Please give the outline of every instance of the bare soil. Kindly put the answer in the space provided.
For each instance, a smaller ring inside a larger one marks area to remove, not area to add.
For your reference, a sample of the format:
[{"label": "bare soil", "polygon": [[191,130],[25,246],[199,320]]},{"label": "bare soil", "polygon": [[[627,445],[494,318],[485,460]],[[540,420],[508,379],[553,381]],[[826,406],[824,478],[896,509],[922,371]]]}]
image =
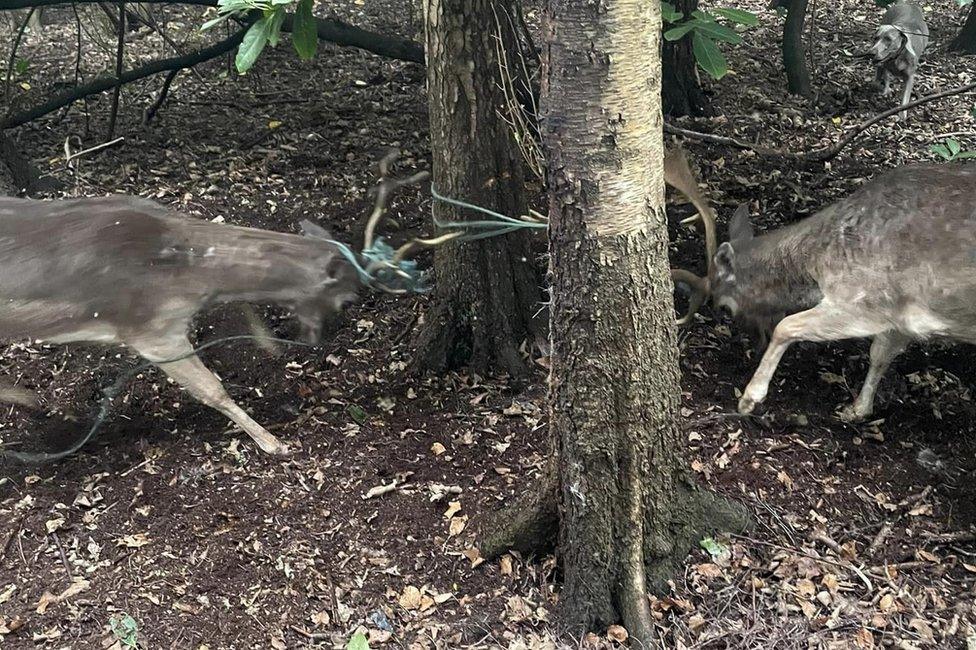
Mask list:
[{"label": "bare soil", "polygon": [[[154,369],[132,380],[96,439],[70,459],[37,467],[0,464],[0,646],[14,648],[121,648],[130,622],[142,648],[345,647],[354,631],[366,632],[372,647],[487,648],[612,647],[621,631],[573,640],[559,634],[556,559],[511,557],[482,563],[473,547],[479,522],[532,484],[548,449],[543,367],[529,387],[461,372],[431,379],[406,376],[413,332],[423,326],[424,298],[394,299],[373,294],[351,309],[321,349],[283,348],[275,355],[243,343],[203,354],[240,403],[299,452],[285,460],[266,457],[219,415],[193,402]],[[972,348],[919,346],[902,355],[882,385],[877,421],[856,427],[839,422],[834,409],[852,399],[866,370],[866,343],[795,346],[782,365],[761,418],[740,418],[734,405],[758,359],[749,342],[706,310],[682,336],[682,413],[689,465],[702,483],[749,505],[758,520],[754,531],[691,550],[685,570],[653,604],[666,648],[961,648],[974,643],[976,568]],[[314,63],[299,64],[286,43],[264,54],[253,73],[239,78],[222,59],[180,76],[155,122],[143,127],[140,114],[158,92],[161,78],[125,88],[118,132],[126,142],[65,166],[65,140],[77,135],[83,148],[105,140],[108,100],[103,97],[16,130],[15,139],[41,168],[64,182],[69,196],[134,192],[178,208],[189,216],[288,231],[310,217],[350,244],[359,241],[376,162],[389,148],[399,148],[404,172],[429,166],[423,68],[325,45]],[[685,127],[803,152],[834,140],[852,125],[891,105],[870,89],[871,68],[852,55],[867,46],[878,13],[870,3],[843,1],[819,7],[813,29],[816,100],[787,97],[775,41],[783,20],[753,0],[734,3],[763,16],[743,46],[728,50],[733,75],[707,84],[722,117],[677,122]],[[934,158],[927,147],[954,132],[965,149],[976,149],[973,95],[937,102],[870,130],[829,166],[788,168],[748,152],[689,142],[711,198],[724,216],[740,201],[752,201],[760,230],[799,219],[849,191],[885,167]],[[41,413],[13,407],[0,413],[0,439],[17,449],[58,450],[78,439],[94,417],[102,390],[138,361],[119,349],[14,342],[0,356],[2,376],[42,395]],[[74,17],[62,10],[54,24],[28,36],[21,51],[30,69],[15,73],[10,102],[21,107],[74,76]],[[943,51],[963,15],[946,2],[926,2],[934,41],[917,85],[919,96],[971,81],[976,60]],[[410,36],[406,10],[393,4],[352,2],[329,7],[360,26]],[[197,343],[248,331],[239,307],[227,306],[201,316],[195,335]],[[396,238],[426,230],[427,196],[414,189],[395,198]],[[676,202],[672,218],[673,263],[700,269],[703,247],[695,233],[677,224],[690,208]],[[200,12],[167,10],[168,29],[188,49],[199,39]],[[154,34],[132,38],[129,63],[172,51]],[[108,52],[86,37],[82,73],[86,79],[111,65]],[[268,308],[264,320],[281,337],[294,332],[285,314]]]}]

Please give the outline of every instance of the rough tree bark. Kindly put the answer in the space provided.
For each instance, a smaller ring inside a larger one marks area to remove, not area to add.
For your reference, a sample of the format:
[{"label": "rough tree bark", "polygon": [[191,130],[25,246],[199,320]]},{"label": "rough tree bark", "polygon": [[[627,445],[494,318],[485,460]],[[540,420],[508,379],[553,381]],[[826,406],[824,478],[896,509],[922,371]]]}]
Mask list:
[{"label": "rough tree bark", "polygon": [[631,635],[650,648],[652,632],[646,589],[663,590],[695,541],[715,529],[742,529],[748,520],[741,509],[697,488],[684,472],[680,452],[682,439],[677,423],[679,376],[664,204],[659,3],[636,0],[609,0],[596,4],[549,0],[545,16],[547,43],[543,82],[543,139],[547,146],[550,174],[551,369],[550,382],[550,433],[557,446],[558,460],[540,492],[530,494],[505,522],[515,528],[501,528],[481,545],[483,555],[495,554],[505,542],[528,551],[546,537],[523,512],[551,512],[538,505],[555,492],[560,504],[559,545],[565,583],[560,600],[565,624],[599,630],[621,619]]},{"label": "rough tree bark", "polygon": [[[663,64],[662,100],[664,113],[669,116],[700,115],[710,114],[712,110],[710,104],[701,87],[690,36],[671,42],[664,41],[662,53]],[[677,10],[688,16],[698,8],[698,0],[677,0],[672,3]]]},{"label": "rough tree bark", "polygon": [[807,68],[803,35],[804,26],[807,12],[808,0],[788,0],[780,4],[787,7],[787,15],[784,27],[782,47],[783,60],[787,78],[789,92],[796,95],[809,96],[811,92],[809,72]]},{"label": "rough tree bark", "polygon": [[[504,24],[507,0],[425,0],[428,95],[434,184],[439,193],[513,216],[526,214],[523,162],[512,135],[497,113],[504,100],[497,78],[496,13]],[[540,283],[526,233],[515,233],[501,237],[438,247],[435,253],[435,286],[432,303],[418,337],[414,370],[436,371],[465,364],[479,371],[495,367],[518,377],[527,371],[518,351],[521,342],[533,338],[538,328],[532,317],[541,304]],[[443,221],[458,221],[470,216],[450,206],[435,201],[434,216]]]},{"label": "rough tree bark", "polygon": [[967,19],[960,31],[950,44],[949,49],[955,51],[959,51],[970,54],[976,54],[976,2],[974,2],[970,9]]}]

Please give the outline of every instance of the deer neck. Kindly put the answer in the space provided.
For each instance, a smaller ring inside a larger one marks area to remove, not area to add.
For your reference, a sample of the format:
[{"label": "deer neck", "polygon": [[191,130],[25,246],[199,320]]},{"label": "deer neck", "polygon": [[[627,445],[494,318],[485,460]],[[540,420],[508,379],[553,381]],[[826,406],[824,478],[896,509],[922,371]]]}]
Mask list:
[{"label": "deer neck", "polygon": [[335,246],[325,241],[296,235],[229,226],[224,226],[217,235],[210,229],[198,244],[176,251],[186,258],[193,271],[208,276],[211,300],[218,302],[250,301],[259,302],[280,302],[301,294],[325,279],[328,259],[335,254]]},{"label": "deer neck", "polygon": [[784,228],[757,237],[742,245],[736,252],[739,281],[752,299],[754,311],[774,320],[778,320],[786,315],[812,308],[823,298],[815,275],[816,253],[805,239],[802,223],[795,226]]}]

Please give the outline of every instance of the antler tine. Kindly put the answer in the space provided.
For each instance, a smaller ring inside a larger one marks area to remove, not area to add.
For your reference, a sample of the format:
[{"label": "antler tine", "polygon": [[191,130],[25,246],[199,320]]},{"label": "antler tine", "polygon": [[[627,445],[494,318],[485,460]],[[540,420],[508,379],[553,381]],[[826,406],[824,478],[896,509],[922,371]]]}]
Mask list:
[{"label": "antler tine", "polygon": [[675,284],[682,283],[689,285],[692,290],[687,313],[676,322],[679,327],[689,324],[694,316],[704,303],[709,294],[708,279],[700,277],[689,271],[682,269],[671,269],[671,275]]},{"label": "antler tine", "polygon": [[406,179],[389,178],[390,169],[399,156],[399,152],[394,150],[383,157],[379,164],[380,177],[373,209],[368,219],[364,233],[364,248],[368,249],[373,246],[376,228],[386,212],[388,200],[393,191],[401,187],[418,183],[429,177],[429,172],[425,171],[418,172]]},{"label": "antler tine", "polygon": [[714,263],[714,258],[718,245],[715,213],[701,191],[700,186],[691,170],[687,159],[682,149],[676,147],[665,156],[664,167],[665,182],[685,195],[698,211],[704,227],[708,270],[710,272]]}]

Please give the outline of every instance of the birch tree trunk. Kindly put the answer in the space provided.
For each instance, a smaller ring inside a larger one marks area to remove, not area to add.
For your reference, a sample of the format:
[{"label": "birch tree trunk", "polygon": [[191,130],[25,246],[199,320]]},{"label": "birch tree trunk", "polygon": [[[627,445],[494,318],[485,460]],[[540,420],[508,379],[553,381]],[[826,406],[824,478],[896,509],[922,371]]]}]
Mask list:
[{"label": "birch tree trunk", "polygon": [[559,504],[559,555],[563,565],[562,618],[571,629],[602,629],[621,620],[632,637],[650,647],[653,631],[647,589],[662,590],[691,547],[707,531],[745,526],[743,511],[695,487],[684,475],[680,454],[682,439],[677,423],[679,375],[664,196],[659,3],[636,0],[605,0],[600,3],[549,0],[546,11],[545,63],[542,81],[543,140],[547,148],[550,177],[551,370],[549,391],[550,429],[558,459],[540,490],[526,496],[481,549],[488,556],[506,544],[525,549],[545,538],[531,523],[546,522],[546,496],[554,495]]},{"label": "birch tree trunk", "polygon": [[[513,8],[506,0],[425,0],[427,74],[434,185],[441,194],[516,217],[526,213],[523,160],[506,123],[498,116],[505,100],[498,81],[496,14],[503,25],[509,24],[505,13]],[[541,308],[541,282],[525,231],[464,244],[440,246],[435,251],[435,286],[433,300],[417,345],[416,369],[438,371],[466,364],[478,371],[496,367],[518,377],[527,371],[517,349],[545,328],[532,318]],[[470,215],[435,201],[434,216],[442,221],[461,221]],[[505,48],[514,44],[506,31],[500,35]]]}]

